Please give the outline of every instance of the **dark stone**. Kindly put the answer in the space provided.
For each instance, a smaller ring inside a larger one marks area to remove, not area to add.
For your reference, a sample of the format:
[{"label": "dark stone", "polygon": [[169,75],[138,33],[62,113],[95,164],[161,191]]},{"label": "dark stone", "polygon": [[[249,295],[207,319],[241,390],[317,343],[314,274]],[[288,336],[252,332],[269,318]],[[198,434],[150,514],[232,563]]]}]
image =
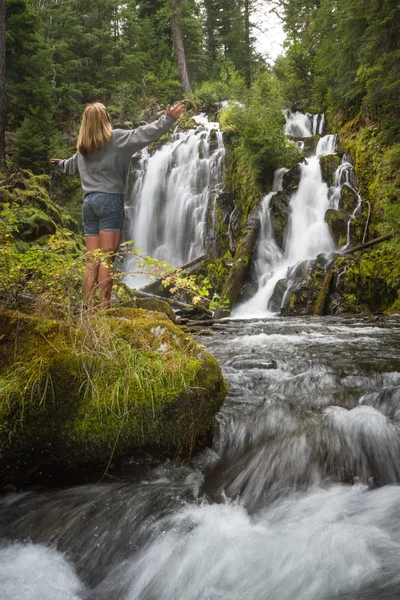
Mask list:
[{"label": "dark stone", "polygon": [[282,189],[290,195],[297,190],[300,182],[301,176],[301,167],[300,163],[298,163],[287,171],[283,176],[282,183]]},{"label": "dark stone", "polygon": [[339,202],[339,209],[351,215],[353,214],[359,203],[359,198],[356,191],[349,186],[346,182],[342,187]]},{"label": "dark stone", "polygon": [[333,209],[328,209],[325,214],[325,219],[327,223],[332,237],[339,248],[343,246],[347,243],[348,231],[348,224],[351,219],[350,215],[342,211],[337,211]]},{"label": "dark stone", "polygon": [[238,370],[263,369],[276,369],[277,365],[276,361],[272,359],[270,360],[258,360],[246,358],[242,358],[244,359],[235,360],[231,363],[231,367]]},{"label": "dark stone", "polygon": [[340,158],[336,155],[331,154],[329,155],[324,155],[319,157],[320,164],[322,177],[325,182],[330,186],[334,186],[335,177],[335,173],[340,163]]},{"label": "dark stone", "polygon": [[290,206],[290,195],[285,192],[278,192],[271,198],[270,205],[270,213],[271,223],[274,233],[275,240],[278,246],[283,250],[285,238],[285,234],[291,209]]},{"label": "dark stone", "polygon": [[267,309],[273,312],[279,312],[281,308],[284,296],[287,290],[287,284],[285,279],[281,279],[283,280],[279,280],[275,286],[274,290],[269,302]]},{"label": "dark stone", "polygon": [[220,258],[225,255],[229,249],[229,238],[228,233],[230,222],[230,218],[235,208],[234,199],[232,194],[223,190],[216,194],[211,194],[208,203],[206,217],[206,251],[208,256]]},{"label": "dark stone", "polygon": [[310,137],[304,139],[304,145],[302,149],[302,151],[303,155],[307,158],[316,154],[316,151],[318,143],[320,139],[320,138],[321,137],[318,135]]},{"label": "dark stone", "polygon": [[240,237],[241,231],[241,215],[239,210],[236,206],[230,216],[229,222],[228,233],[229,248],[233,256],[235,254]]},{"label": "dark stone", "polygon": [[363,240],[367,222],[368,216],[368,207],[366,203],[362,203],[357,210],[354,217],[351,221],[350,228],[350,246],[355,246],[359,244],[363,243]]}]

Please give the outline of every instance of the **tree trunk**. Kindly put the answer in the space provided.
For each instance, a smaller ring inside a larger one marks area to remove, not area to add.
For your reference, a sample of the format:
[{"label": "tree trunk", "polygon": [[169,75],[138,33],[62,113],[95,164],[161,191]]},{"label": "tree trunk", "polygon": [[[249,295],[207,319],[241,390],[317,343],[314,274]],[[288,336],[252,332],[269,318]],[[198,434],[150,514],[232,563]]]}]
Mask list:
[{"label": "tree trunk", "polygon": [[214,17],[213,0],[204,0],[205,7],[207,16],[207,28],[208,48],[208,52],[212,67],[216,59],[216,43],[214,29]]},{"label": "tree trunk", "polygon": [[214,318],[217,319],[229,316],[239,293],[251,259],[258,236],[260,228],[260,220],[259,207],[253,210],[248,219],[244,236],[238,246],[234,259],[232,267],[228,276],[221,295],[221,303],[214,313]]},{"label": "tree trunk", "polygon": [[355,252],[360,251],[387,240],[399,234],[400,234],[400,230],[388,234],[370,241],[348,249],[345,250],[340,254],[345,255],[350,254]]},{"label": "tree trunk", "polygon": [[247,85],[250,87],[251,81],[251,59],[250,36],[250,11],[249,6],[250,0],[245,0],[244,5],[245,12],[244,17],[244,23],[245,45],[244,49],[245,57],[245,77]]},{"label": "tree trunk", "polygon": [[181,6],[182,0],[172,0],[173,11],[172,24],[178,64],[179,73],[184,93],[190,92],[191,87],[187,70],[185,53],[183,39],[181,20]]},{"label": "tree trunk", "polygon": [[6,42],[5,38],[6,30],[6,5],[5,0],[0,0],[0,166],[5,166],[6,159],[5,144],[5,62]]}]

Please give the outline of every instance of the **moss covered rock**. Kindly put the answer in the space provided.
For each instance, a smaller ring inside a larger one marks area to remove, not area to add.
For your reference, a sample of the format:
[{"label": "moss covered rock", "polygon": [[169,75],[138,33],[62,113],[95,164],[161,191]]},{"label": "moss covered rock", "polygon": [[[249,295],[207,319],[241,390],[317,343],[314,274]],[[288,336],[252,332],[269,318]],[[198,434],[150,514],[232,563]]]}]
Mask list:
[{"label": "moss covered rock", "polygon": [[321,170],[321,174],[323,179],[329,186],[333,186],[335,181],[335,173],[340,163],[340,159],[338,155],[328,154],[330,155],[323,155],[319,157],[319,159]]},{"label": "moss covered rock", "polygon": [[300,182],[301,176],[301,167],[300,162],[290,169],[283,175],[282,182],[282,188],[286,193],[290,195],[297,190]]},{"label": "moss covered rock", "polygon": [[351,215],[353,214],[359,203],[359,198],[357,194],[354,189],[352,189],[348,184],[344,184],[341,189],[340,197],[339,202],[339,209],[342,210]]},{"label": "moss covered rock", "polygon": [[325,214],[325,219],[329,227],[330,233],[336,244],[339,248],[343,246],[347,243],[348,233],[349,221],[351,221],[351,216],[343,211],[337,211],[333,209],[328,209]]},{"label": "moss covered rock", "polygon": [[111,458],[139,448],[153,447],[159,450],[190,451],[198,439],[209,432],[226,393],[226,387],[217,361],[192,339],[188,337],[165,316],[159,313],[150,314],[142,309],[121,308],[106,315],[95,316],[77,326],[7,311],[0,312],[1,339],[0,347],[0,481],[5,482],[19,480],[40,467],[45,468],[56,465],[63,469],[74,469],[82,465],[107,465]]},{"label": "moss covered rock", "polygon": [[78,223],[67,214],[64,209],[54,203],[49,196],[49,177],[45,175],[34,175],[29,171],[14,171],[4,174],[4,180],[0,190],[0,207],[9,205],[16,216],[11,223],[15,237],[21,237],[26,241],[33,241],[44,235],[54,233],[56,229],[66,228],[78,232]]},{"label": "moss covered rock", "polygon": [[211,194],[207,207],[206,222],[206,251],[208,256],[219,258],[225,255],[228,251],[230,247],[229,240],[230,218],[235,208],[234,200],[232,194],[223,190],[218,193]]},{"label": "moss covered rock", "polygon": [[307,137],[309,138],[304,138],[304,147],[303,145],[302,151],[303,155],[307,158],[315,154],[320,137],[319,135],[315,135],[317,136]]}]

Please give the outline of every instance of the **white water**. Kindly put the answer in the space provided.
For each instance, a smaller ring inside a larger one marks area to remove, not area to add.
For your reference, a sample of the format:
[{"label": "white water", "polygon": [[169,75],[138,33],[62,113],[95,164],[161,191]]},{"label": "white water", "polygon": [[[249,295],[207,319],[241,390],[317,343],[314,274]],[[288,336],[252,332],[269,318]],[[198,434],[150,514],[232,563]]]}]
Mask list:
[{"label": "white water", "polygon": [[[0,600],[398,600],[400,585],[400,328],[398,320],[382,318],[377,322],[329,317],[322,319],[273,319],[242,323],[230,321],[203,340],[221,363],[230,391],[219,416],[213,446],[193,458],[190,466],[177,460],[143,463],[143,458],[131,457],[131,469],[121,480],[57,489],[37,489],[0,495]],[[273,357],[275,368],[252,367],[255,358],[265,364]],[[243,364],[237,369],[238,356]]]},{"label": "white water", "polygon": [[[255,251],[255,264],[258,281],[258,290],[250,300],[239,306],[233,312],[233,318],[244,318],[261,317],[271,314],[268,306],[277,283],[281,280],[290,279],[298,263],[316,258],[320,253],[329,254],[336,249],[324,216],[329,207],[336,209],[340,198],[341,186],[350,184],[352,165],[346,161],[338,168],[334,187],[330,189],[322,178],[319,157],[336,153],[337,135],[328,135],[321,138],[318,142],[315,155],[300,164],[301,176],[298,188],[292,195],[290,201],[291,212],[289,217],[283,253],[275,242],[269,216],[271,198],[280,188],[274,185],[273,191],[264,198],[261,210],[261,232]],[[293,113],[287,116],[286,134],[307,137],[322,130],[324,123],[320,115],[305,115],[301,113]],[[282,170],[278,170],[277,175],[280,183]]]},{"label": "white water", "polygon": [[[174,134],[171,142],[165,144],[151,156],[147,149],[142,152],[138,168],[132,174],[134,182],[128,196],[127,208],[128,230],[127,239],[134,240],[141,253],[169,263],[173,266],[180,266],[201,255],[204,249],[206,210],[211,191],[222,189],[222,165],[225,152],[222,137],[218,124],[209,122],[204,114],[194,118],[199,125],[198,130]],[[149,282],[149,277],[145,275],[129,276],[126,277],[126,284],[136,288]],[[138,269],[136,258],[130,258],[125,267],[126,273],[136,273]]]},{"label": "white water", "polygon": [[324,129],[325,119],[324,115],[312,115],[308,113],[295,112],[286,114],[286,120],[285,133],[286,135],[298,138],[304,138],[322,134]]}]

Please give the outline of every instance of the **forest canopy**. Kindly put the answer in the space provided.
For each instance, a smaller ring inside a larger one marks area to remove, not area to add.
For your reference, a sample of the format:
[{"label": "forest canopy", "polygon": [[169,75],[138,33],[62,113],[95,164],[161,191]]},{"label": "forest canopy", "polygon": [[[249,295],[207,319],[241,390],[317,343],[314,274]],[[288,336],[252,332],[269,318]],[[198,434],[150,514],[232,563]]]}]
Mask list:
[{"label": "forest canopy", "polygon": [[[360,112],[377,123],[388,141],[399,139],[400,51],[400,6],[397,0],[131,0],[121,2],[113,0],[1,0],[0,22],[5,30],[4,56],[0,59],[0,160],[4,165],[6,152],[16,166],[42,172],[50,153],[68,152],[72,149],[81,112],[86,103],[99,100],[106,103],[115,122],[128,124],[140,120],[143,109],[157,102],[164,104],[184,97],[194,99],[204,108],[221,99],[243,97],[243,87],[249,88],[263,72],[271,73],[282,90],[280,96],[286,108],[327,113],[331,122],[338,118],[342,123],[353,118]],[[272,10],[281,16],[287,37],[284,50],[272,69],[255,48],[261,20],[267,25]],[[3,89],[5,65],[5,94]]]}]

